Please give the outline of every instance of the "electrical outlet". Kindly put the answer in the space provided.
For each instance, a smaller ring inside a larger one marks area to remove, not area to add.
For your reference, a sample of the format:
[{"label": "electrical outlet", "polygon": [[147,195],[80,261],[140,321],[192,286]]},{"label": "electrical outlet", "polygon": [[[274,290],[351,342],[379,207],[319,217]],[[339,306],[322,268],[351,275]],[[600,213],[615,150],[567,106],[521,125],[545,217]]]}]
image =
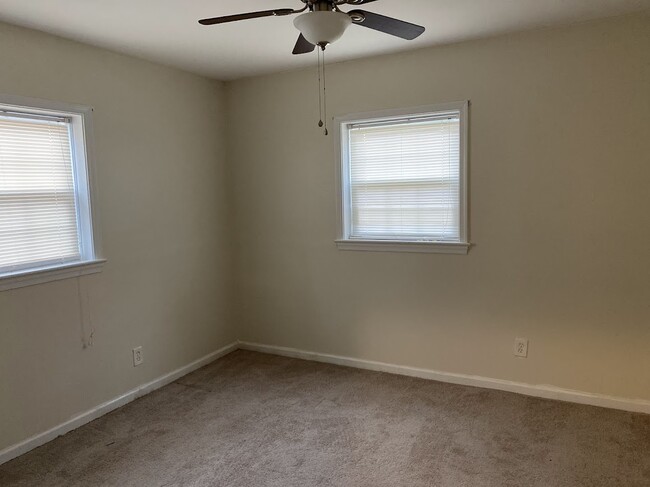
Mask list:
[{"label": "electrical outlet", "polygon": [[142,346],[138,346],[140,347],[135,348],[132,350],[133,356],[133,365],[134,367],[142,364],[144,360]]},{"label": "electrical outlet", "polygon": [[518,357],[527,358],[528,352],[528,340],[524,338],[516,338],[515,341],[514,355]]}]

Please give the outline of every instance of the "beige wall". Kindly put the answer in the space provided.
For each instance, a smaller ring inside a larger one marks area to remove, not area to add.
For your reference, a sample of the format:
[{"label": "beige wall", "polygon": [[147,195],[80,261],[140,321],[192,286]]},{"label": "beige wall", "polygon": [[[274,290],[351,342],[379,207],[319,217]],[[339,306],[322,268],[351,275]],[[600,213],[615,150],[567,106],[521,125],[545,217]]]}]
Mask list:
[{"label": "beige wall", "polygon": [[[228,139],[236,234],[236,274],[237,318],[241,339],[379,361],[632,398],[650,399],[650,137],[650,16],[643,14],[552,30],[539,31],[334,65],[328,68],[328,98],[331,115],[469,99],[471,103],[470,146],[471,240],[475,245],[467,256],[416,254],[347,252],[336,250],[335,145],[316,128],[318,117],[315,69],[237,81],[228,85]],[[512,357],[515,336],[531,340],[528,360]]]},{"label": "beige wall", "polygon": [[[73,416],[203,356],[237,339],[228,315],[230,277],[223,130],[223,85],[200,77],[27,30],[0,24],[0,93],[42,98],[94,106],[96,163],[103,242],[107,264],[101,274],[40,285],[0,293],[0,449],[63,422]],[[146,363],[136,369],[131,364],[131,348],[142,344]],[[81,342],[94,329],[94,347],[84,349]]]}]

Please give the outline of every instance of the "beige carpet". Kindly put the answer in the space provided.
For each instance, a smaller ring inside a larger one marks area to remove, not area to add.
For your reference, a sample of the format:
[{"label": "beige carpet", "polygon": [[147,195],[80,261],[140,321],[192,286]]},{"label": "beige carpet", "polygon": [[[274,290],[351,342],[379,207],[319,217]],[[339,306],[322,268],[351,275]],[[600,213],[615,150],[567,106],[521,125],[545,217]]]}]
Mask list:
[{"label": "beige carpet", "polygon": [[525,397],[513,394],[327,365],[237,350],[209,366],[0,467],[0,485],[7,486],[272,486],[277,487],[300,486],[410,486],[533,487],[587,486],[650,487],[650,416]]}]

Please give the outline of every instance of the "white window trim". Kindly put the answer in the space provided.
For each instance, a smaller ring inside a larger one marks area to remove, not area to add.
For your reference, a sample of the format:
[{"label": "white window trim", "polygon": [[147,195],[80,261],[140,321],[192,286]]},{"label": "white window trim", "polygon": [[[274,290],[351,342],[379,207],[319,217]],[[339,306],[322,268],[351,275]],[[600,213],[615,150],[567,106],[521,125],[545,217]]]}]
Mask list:
[{"label": "white window trim", "polygon": [[46,115],[66,115],[74,118],[72,123],[76,177],[78,181],[83,181],[87,183],[77,187],[77,206],[81,220],[86,221],[84,234],[89,237],[80,236],[83,254],[91,257],[81,261],[41,267],[22,269],[17,271],[0,274],[0,292],[23,287],[100,272],[105,261],[103,257],[97,200],[97,187],[94,167],[93,107],[4,94],[0,94],[0,105],[8,105],[34,113],[40,113]]},{"label": "white window trim", "polygon": [[[408,108],[385,110],[345,115],[335,118],[334,136],[336,143],[337,162],[336,166],[338,237],[335,241],[339,250],[403,252],[467,254],[471,245],[469,241],[468,208],[468,116],[469,100]],[[350,192],[349,181],[347,177],[349,160],[347,130],[345,126],[354,123],[387,120],[403,117],[424,115],[446,111],[460,111],[460,223],[460,242],[361,239],[349,237]]]},{"label": "white window trim", "polygon": [[96,259],[93,260],[53,266],[29,269],[10,274],[6,274],[0,277],[0,292],[54,281],[72,278],[101,272],[106,259]]}]

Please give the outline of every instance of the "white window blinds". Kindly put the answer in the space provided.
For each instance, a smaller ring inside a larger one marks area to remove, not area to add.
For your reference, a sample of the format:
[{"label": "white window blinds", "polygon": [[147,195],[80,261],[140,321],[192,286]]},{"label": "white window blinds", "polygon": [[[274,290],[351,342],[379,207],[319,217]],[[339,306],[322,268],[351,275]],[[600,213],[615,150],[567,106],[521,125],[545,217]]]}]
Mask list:
[{"label": "white window blinds", "polygon": [[460,112],[441,115],[348,125],[349,140],[348,144],[349,198],[349,239],[362,239],[459,242],[460,237]]},{"label": "white window blinds", "polygon": [[79,228],[77,214],[70,122],[62,118],[0,112],[0,274],[27,269],[81,260]]}]

